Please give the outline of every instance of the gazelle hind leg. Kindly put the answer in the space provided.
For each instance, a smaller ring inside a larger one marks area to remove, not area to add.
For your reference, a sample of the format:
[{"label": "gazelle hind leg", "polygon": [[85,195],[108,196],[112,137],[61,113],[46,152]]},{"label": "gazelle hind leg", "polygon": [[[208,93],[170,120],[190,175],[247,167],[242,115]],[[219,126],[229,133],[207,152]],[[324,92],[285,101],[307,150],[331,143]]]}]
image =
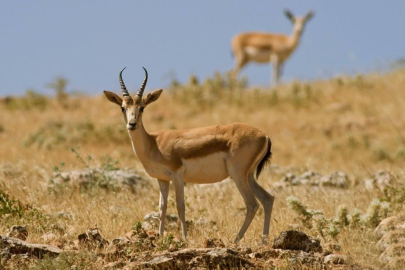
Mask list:
[{"label": "gazelle hind leg", "polygon": [[180,221],[181,221],[182,229],[182,235],[184,240],[188,239],[187,238],[187,228],[185,216],[185,211],[184,190],[184,182],[183,175],[179,176],[178,176],[172,180],[173,185],[175,192],[176,200],[176,204]]},{"label": "gazelle hind leg", "polygon": [[160,191],[159,208],[160,223],[159,230],[159,236],[162,237],[164,233],[165,223],[166,214],[167,206],[167,202],[169,191],[170,182],[169,181],[159,180],[158,178],[159,187]]},{"label": "gazelle hind leg", "polygon": [[260,201],[263,206],[264,210],[264,222],[262,238],[262,242],[263,244],[267,244],[267,240],[269,233],[270,223],[272,210],[273,206],[274,198],[275,197],[270,194],[262,187],[256,181],[253,173],[249,173],[248,178],[248,183],[257,199]]},{"label": "gazelle hind leg", "polygon": [[237,243],[242,239],[245,233],[252,221],[259,207],[259,205],[248,183],[247,175],[236,170],[230,169],[230,176],[235,183],[238,189],[242,196],[246,206],[246,216],[243,224],[237,236],[236,237],[234,242]]}]

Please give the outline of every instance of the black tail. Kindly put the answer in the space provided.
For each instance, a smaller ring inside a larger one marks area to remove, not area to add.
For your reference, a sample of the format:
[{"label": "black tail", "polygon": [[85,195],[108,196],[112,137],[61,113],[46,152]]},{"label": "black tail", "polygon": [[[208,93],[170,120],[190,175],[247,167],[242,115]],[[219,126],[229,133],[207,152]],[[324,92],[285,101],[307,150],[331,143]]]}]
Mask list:
[{"label": "black tail", "polygon": [[261,172],[263,168],[270,160],[272,155],[271,150],[271,141],[269,137],[268,140],[268,148],[264,156],[260,162],[257,168],[256,173],[256,179],[258,179]]}]

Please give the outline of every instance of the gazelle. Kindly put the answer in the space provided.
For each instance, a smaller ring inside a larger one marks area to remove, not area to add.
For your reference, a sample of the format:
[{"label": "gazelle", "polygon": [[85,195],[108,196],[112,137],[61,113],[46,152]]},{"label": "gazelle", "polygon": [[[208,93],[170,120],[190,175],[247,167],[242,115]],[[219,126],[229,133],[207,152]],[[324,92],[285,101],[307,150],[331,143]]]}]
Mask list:
[{"label": "gazelle", "polygon": [[271,142],[268,136],[261,131],[253,127],[239,123],[225,125],[204,127],[185,130],[164,130],[153,133],[149,133],[145,130],[142,118],[145,108],[160,97],[162,89],[156,90],[143,97],[143,93],[148,79],[148,74],[145,68],[145,78],[136,95],[131,98],[122,79],[123,68],[119,75],[119,77],[123,98],[112,92],[104,91],[105,96],[112,102],[118,105],[122,110],[133,149],[147,172],[152,177],[157,178],[160,190],[160,199],[159,203],[160,215],[160,222],[159,233],[161,237],[164,232],[167,203],[170,182],[172,182],[175,192],[177,208],[182,227],[182,236],[186,240],[187,232],[185,215],[184,188],[184,182],[204,184],[219,182],[229,177],[233,179],[246,204],[247,213],[243,224],[235,240],[236,243],[242,238],[253,219],[259,207],[256,197],[264,207],[263,243],[268,235],[274,197],[271,195],[256,182],[255,173],[257,179],[263,167],[269,160],[271,156]]},{"label": "gazelle", "polygon": [[291,55],[297,47],[300,41],[305,26],[309,19],[313,17],[314,13],[311,11],[303,17],[295,17],[290,11],[286,10],[285,14],[289,20],[293,23],[293,33],[289,36],[282,34],[277,34],[258,32],[249,32],[236,35],[232,40],[231,44],[233,53],[236,59],[236,65],[234,71],[234,76],[236,77],[241,69],[249,62],[266,63],[270,62],[273,67],[273,80],[277,86],[279,79],[282,74],[284,63]]}]

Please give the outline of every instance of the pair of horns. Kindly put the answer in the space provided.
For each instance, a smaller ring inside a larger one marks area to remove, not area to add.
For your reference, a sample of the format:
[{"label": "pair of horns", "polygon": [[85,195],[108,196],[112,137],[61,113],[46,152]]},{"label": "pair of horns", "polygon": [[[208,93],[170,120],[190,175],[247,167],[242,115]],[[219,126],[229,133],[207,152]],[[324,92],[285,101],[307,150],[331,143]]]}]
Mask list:
[{"label": "pair of horns", "polygon": [[[119,80],[122,92],[124,97],[126,96],[130,96],[129,92],[127,90],[122,78],[122,73],[125,69],[125,66],[121,71],[119,75]],[[144,69],[145,73],[145,77],[143,82],[136,95],[139,97],[142,97],[145,87],[147,82],[148,76],[147,70],[143,67],[142,68]]]}]

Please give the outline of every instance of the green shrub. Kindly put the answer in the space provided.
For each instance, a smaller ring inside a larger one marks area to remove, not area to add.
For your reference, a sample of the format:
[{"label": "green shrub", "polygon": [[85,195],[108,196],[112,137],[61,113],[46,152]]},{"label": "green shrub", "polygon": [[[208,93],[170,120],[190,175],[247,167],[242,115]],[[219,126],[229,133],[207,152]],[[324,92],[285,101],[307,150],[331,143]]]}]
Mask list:
[{"label": "green shrub", "polygon": [[287,198],[287,206],[298,215],[299,219],[305,227],[312,230],[318,234],[323,238],[329,236],[333,238],[337,237],[345,227],[356,228],[369,228],[374,229],[382,220],[388,216],[390,207],[389,203],[379,199],[376,199],[371,202],[366,213],[362,215],[359,209],[355,208],[350,213],[347,207],[342,205],[338,207],[334,218],[326,218],[321,210],[312,210],[298,200],[296,197],[291,196]]},{"label": "green shrub", "polygon": [[7,97],[2,100],[2,102],[5,106],[6,109],[11,110],[31,110],[35,109],[42,110],[46,109],[49,103],[49,101],[47,97],[37,92],[33,89],[28,89],[23,97]]},{"label": "green shrub", "polygon": [[25,147],[35,146],[40,149],[45,149],[50,150],[61,146],[91,143],[103,143],[107,142],[122,143],[127,141],[127,137],[125,133],[125,127],[121,125],[107,125],[97,126],[88,119],[83,121],[75,122],[50,121],[44,124],[36,130],[32,132],[25,138],[24,143]]}]

